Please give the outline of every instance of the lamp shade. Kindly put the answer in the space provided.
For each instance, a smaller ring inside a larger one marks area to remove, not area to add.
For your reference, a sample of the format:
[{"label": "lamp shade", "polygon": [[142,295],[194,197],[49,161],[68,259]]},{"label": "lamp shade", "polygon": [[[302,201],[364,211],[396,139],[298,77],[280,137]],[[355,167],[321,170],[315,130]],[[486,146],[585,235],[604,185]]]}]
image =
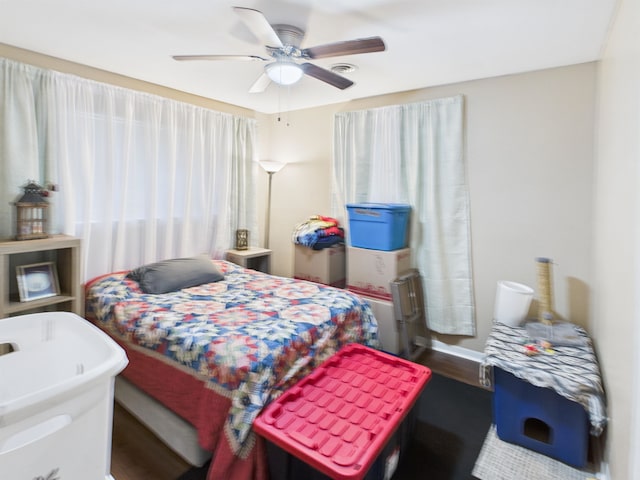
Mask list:
[{"label": "lamp shade", "polygon": [[265,66],[265,70],[268,77],[274,82],[281,85],[291,85],[299,81],[303,75],[303,71],[299,65],[295,63],[287,61],[279,61],[272,63]]},{"label": "lamp shade", "polygon": [[270,173],[275,173],[281,170],[285,165],[285,163],[274,161],[267,160],[263,160],[259,162],[261,167],[267,172]]}]

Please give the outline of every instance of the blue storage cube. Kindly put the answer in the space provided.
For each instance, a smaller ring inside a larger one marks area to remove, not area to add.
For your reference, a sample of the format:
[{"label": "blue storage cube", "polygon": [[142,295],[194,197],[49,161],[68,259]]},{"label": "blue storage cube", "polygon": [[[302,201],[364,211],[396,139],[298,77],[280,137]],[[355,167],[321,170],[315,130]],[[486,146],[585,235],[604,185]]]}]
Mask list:
[{"label": "blue storage cube", "polygon": [[350,245],[354,247],[377,250],[389,251],[401,249],[407,247],[407,233],[409,222],[410,206],[405,204],[363,203],[357,204],[348,204]]},{"label": "blue storage cube", "polygon": [[584,467],[587,461],[589,438],[589,422],[587,413],[581,404],[572,401],[558,394],[553,389],[537,387],[497,367],[494,370],[494,419],[498,436],[501,440],[520,445],[578,468]]}]

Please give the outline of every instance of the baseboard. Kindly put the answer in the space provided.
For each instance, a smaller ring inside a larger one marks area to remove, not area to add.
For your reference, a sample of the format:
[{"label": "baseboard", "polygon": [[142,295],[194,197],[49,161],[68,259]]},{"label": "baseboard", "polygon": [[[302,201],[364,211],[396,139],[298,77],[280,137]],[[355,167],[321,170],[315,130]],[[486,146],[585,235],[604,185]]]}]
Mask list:
[{"label": "baseboard", "polygon": [[484,357],[484,353],[453,345],[449,345],[443,342],[434,339],[430,339],[430,345],[431,349],[440,352],[455,356],[479,363],[481,363]]},{"label": "baseboard", "polygon": [[611,478],[609,468],[609,464],[604,459],[604,452],[603,437],[602,436],[598,437],[595,437],[591,443],[592,450],[595,465],[598,469],[595,477],[599,480],[608,480]]},{"label": "baseboard", "polygon": [[603,462],[600,467],[600,471],[596,474],[598,480],[608,480],[611,478],[610,476],[608,463]]}]

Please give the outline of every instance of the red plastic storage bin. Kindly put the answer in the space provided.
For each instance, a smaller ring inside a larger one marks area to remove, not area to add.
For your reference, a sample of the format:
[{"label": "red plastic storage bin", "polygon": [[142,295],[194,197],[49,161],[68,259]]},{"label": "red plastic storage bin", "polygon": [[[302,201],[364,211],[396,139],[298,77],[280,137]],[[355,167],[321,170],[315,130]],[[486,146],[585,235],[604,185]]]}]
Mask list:
[{"label": "red plastic storage bin", "polygon": [[429,368],[359,344],[351,344],[346,346],[268,406],[254,422],[254,430],[268,440],[271,480],[329,478],[337,480],[374,480],[389,478],[410,439],[413,406],[432,374]]}]

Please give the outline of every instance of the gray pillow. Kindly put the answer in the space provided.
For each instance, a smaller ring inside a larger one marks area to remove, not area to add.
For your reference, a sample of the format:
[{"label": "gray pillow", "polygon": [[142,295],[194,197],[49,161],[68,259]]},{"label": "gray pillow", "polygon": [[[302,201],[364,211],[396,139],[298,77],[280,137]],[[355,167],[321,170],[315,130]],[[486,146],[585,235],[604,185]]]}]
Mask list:
[{"label": "gray pillow", "polygon": [[216,282],[223,279],[224,275],[218,270],[206,254],[193,257],[166,260],[139,267],[129,272],[128,277],[138,282],[143,292],[153,294],[167,293],[203,284]]}]

